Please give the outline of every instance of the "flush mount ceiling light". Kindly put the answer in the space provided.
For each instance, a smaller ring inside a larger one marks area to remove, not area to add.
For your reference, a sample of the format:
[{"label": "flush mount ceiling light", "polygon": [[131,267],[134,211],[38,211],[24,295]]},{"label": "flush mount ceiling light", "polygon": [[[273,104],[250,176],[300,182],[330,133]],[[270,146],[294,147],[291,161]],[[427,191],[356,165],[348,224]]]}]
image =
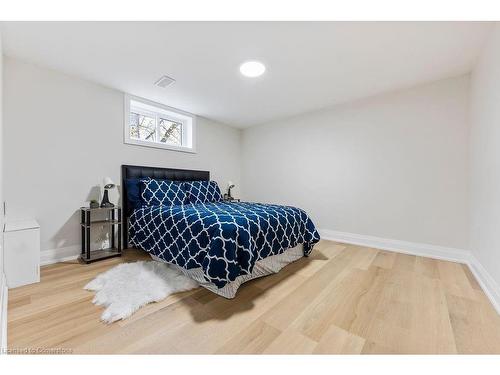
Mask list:
[{"label": "flush mount ceiling light", "polygon": [[266,70],[266,68],[264,64],[258,61],[247,61],[240,65],[240,71],[242,75],[253,78],[262,75]]}]

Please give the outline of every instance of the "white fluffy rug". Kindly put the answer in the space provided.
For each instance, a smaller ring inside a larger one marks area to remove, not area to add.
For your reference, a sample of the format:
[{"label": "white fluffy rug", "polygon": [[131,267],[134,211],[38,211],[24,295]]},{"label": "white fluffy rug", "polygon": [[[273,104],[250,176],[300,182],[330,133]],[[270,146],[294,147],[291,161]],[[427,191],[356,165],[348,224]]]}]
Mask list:
[{"label": "white fluffy rug", "polygon": [[107,307],[100,318],[108,323],[129,317],[141,307],[149,303],[161,301],[171,294],[178,292],[190,290],[199,286],[197,282],[187,277],[171,266],[157,261],[140,261],[133,263],[126,263],[118,265],[99,275],[85,286],[84,289],[97,292],[93,300],[94,304]]}]

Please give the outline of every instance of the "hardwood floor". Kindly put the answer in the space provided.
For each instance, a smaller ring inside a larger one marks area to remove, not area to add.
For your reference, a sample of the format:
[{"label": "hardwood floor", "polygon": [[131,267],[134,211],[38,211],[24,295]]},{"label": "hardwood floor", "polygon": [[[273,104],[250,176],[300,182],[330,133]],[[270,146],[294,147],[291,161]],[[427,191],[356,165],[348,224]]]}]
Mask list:
[{"label": "hardwood floor", "polygon": [[252,281],[243,285],[235,299],[227,300],[201,288],[171,296],[161,302],[148,305],[126,320],[107,325],[99,321],[102,309],[91,304],[93,293],[83,290],[83,286],[96,275],[121,262],[148,258],[145,254],[132,250],[125,251],[125,256],[88,265],[81,265],[76,262],[60,263],[42,268],[41,283],[9,290],[8,333],[9,348],[62,348],[74,353],[316,353],[367,353],[500,353],[500,319],[466,265],[324,241],[320,241],[311,257],[302,259],[288,266],[278,274]]}]

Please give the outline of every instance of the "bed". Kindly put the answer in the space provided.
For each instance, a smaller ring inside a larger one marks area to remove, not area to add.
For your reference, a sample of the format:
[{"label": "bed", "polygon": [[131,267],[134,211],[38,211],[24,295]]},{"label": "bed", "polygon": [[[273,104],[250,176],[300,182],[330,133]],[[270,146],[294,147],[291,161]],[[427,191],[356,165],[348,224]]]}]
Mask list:
[{"label": "bed", "polygon": [[[135,247],[147,251],[154,259],[169,263],[210,291],[227,298],[233,298],[241,284],[252,279],[278,272],[286,265],[310,254],[314,245],[320,238],[316,228],[307,214],[299,208],[258,203],[210,201],[178,204],[157,204],[153,201],[145,205],[137,205],[133,200],[131,190],[136,188],[129,182],[138,179],[148,179],[176,181],[187,185],[191,184],[206,185],[201,181],[210,181],[210,172],[204,171],[122,165],[122,201],[126,227],[124,242],[125,247]],[[202,183],[191,183],[197,181]]]}]

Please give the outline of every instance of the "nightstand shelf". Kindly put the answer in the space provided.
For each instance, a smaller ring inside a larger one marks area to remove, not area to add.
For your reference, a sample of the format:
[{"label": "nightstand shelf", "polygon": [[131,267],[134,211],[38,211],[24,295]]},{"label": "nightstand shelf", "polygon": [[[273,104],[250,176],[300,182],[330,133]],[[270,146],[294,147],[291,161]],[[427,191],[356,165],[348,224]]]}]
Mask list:
[{"label": "nightstand shelf", "polygon": [[[81,207],[81,239],[82,243],[80,260],[85,263],[90,263],[108,258],[121,256],[122,244],[122,232],[121,207],[115,207],[91,208],[85,207]],[[107,249],[91,250],[91,228],[103,225],[111,225],[110,248]],[[92,216],[99,215],[97,220],[92,221]],[[101,217],[104,214],[106,218]]]},{"label": "nightstand shelf", "polygon": [[97,261],[109,258],[121,256],[121,250],[115,249],[106,249],[104,250],[95,250],[91,251],[91,255],[90,259],[85,258],[81,257],[81,261],[85,262],[87,264]]},{"label": "nightstand shelf", "polygon": [[121,224],[121,221],[119,220],[96,220],[98,221],[93,221],[89,224],[83,223],[80,224],[85,227],[89,226],[100,225],[110,225]]}]

